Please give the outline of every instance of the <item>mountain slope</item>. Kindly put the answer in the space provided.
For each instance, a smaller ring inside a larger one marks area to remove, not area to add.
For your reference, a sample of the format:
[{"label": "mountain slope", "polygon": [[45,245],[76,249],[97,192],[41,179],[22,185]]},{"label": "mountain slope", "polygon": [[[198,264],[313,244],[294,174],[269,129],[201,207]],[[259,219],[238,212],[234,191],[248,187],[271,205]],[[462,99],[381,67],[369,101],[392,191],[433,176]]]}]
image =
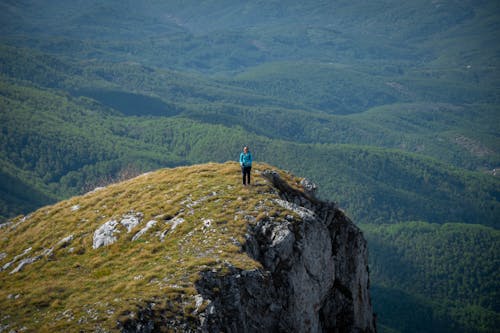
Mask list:
[{"label": "mountain slope", "polygon": [[286,173],[267,170],[269,165],[259,164],[254,166],[252,186],[243,187],[240,183],[240,172],[238,163],[202,165],[157,171],[43,208],[27,216],[17,218],[1,227],[0,307],[2,311],[1,328],[6,329],[34,331],[115,330],[131,332],[147,327],[151,330],[217,331],[230,329],[256,331],[282,329],[317,332],[339,330],[346,332],[375,332],[370,301],[366,243],[359,229],[333,204],[315,199],[311,191],[302,189],[303,180]]},{"label": "mountain slope", "polygon": [[405,68],[422,69],[422,65],[439,73],[466,72],[467,65],[486,73],[498,57],[498,24],[499,4],[495,1],[464,1],[444,0],[439,2],[382,0],[376,1],[365,0],[356,2],[315,0],[306,3],[299,1],[287,1],[286,5],[274,2],[220,1],[171,1],[167,3],[155,1],[136,2],[126,1],[109,1],[104,5],[98,1],[78,2],[30,1],[20,3],[8,1],[2,4],[2,35],[10,42],[38,47],[53,52],[82,56],[147,62],[156,66],[186,68],[212,72],[217,71],[238,70],[270,61],[311,59],[317,61],[362,62],[381,65],[400,63]]},{"label": "mountain slope", "polygon": [[[182,117],[130,117],[115,113],[99,104],[85,98],[77,98],[55,91],[4,84],[0,103],[4,110],[0,115],[2,131],[0,145],[5,165],[12,165],[19,170],[18,175],[28,185],[48,189],[55,198],[64,198],[122,177],[124,173],[132,174],[160,167],[192,163],[219,162],[235,159],[243,143],[250,143],[258,160],[264,160],[297,173],[301,173],[325,185],[321,194],[327,197],[333,197],[359,221],[381,223],[391,221],[421,219],[434,222],[457,221],[495,225],[499,207],[496,187],[499,180],[489,175],[456,169],[428,158],[395,150],[378,149],[367,146],[324,144],[307,144],[271,139],[234,126],[213,124]],[[19,211],[11,210],[9,214],[28,212],[25,208]]]},{"label": "mountain slope", "polygon": [[51,189],[30,173],[20,169],[2,159],[0,163],[0,221],[19,214],[23,212],[30,212],[50,203],[54,202],[57,198],[51,191]]},{"label": "mountain slope", "polygon": [[[16,170],[16,176],[29,188],[38,188],[50,198],[65,198],[126,176],[165,166],[213,161],[220,162],[236,158],[242,144],[247,143],[255,148],[256,158],[306,176],[324,184],[321,195],[335,198],[357,221],[382,223],[418,219],[435,222],[458,221],[496,226],[496,218],[499,207],[497,185],[500,180],[489,175],[457,169],[417,154],[365,146],[326,144],[307,144],[270,138],[237,126],[194,120],[191,114],[180,114],[174,117],[126,116],[88,98],[74,97],[58,90],[16,85],[8,82],[2,82],[0,137],[3,166],[11,166],[9,174]],[[412,110],[407,112],[397,111],[380,115],[374,112],[365,114],[368,119],[365,123],[374,126],[378,118],[392,126],[406,122],[413,125]],[[28,207],[6,208],[1,214],[5,217],[21,212],[28,213]],[[365,130],[355,124],[341,131],[353,137]],[[266,116],[269,126],[279,129],[272,115]],[[451,127],[432,122],[434,126],[445,130]],[[485,133],[491,129],[487,126],[476,126]],[[421,121],[420,129],[428,126],[429,121]],[[462,110],[458,108],[456,119],[461,119]],[[442,119],[452,119],[442,111]],[[441,113],[429,112],[435,119]],[[15,187],[12,192],[21,193]],[[14,186],[22,188],[21,183]]]},{"label": "mountain slope", "polygon": [[[154,69],[136,64],[114,63],[76,62],[31,50],[4,46],[0,48],[0,69],[6,77],[2,87],[4,94],[14,99],[21,98],[22,103],[33,97],[7,93],[10,85],[28,86],[32,89],[56,89],[58,93],[89,97],[94,100],[84,104],[86,108],[99,109],[99,113],[129,116],[156,117],[180,116],[204,123],[242,127],[261,136],[297,142],[338,143],[387,147],[427,155],[456,166],[473,170],[491,170],[500,164],[499,141],[496,125],[500,121],[498,107],[493,104],[483,104],[481,97],[474,95],[472,104],[461,104],[453,98],[447,99],[405,98],[396,93],[388,104],[364,110],[379,96],[391,93],[395,88],[406,89],[403,84],[365,74],[373,79],[366,80],[350,73],[358,71],[353,68],[336,70],[336,66],[303,64],[297,70],[297,64],[268,65],[258,69],[256,78],[250,73],[228,80],[214,80],[197,75]],[[317,106],[336,99],[353,109],[358,100],[363,105],[357,114],[345,115],[326,114],[332,111],[328,106]],[[489,85],[481,90],[490,95],[494,90]],[[379,101],[374,105],[385,104]],[[448,92],[453,90],[442,88]]]}]

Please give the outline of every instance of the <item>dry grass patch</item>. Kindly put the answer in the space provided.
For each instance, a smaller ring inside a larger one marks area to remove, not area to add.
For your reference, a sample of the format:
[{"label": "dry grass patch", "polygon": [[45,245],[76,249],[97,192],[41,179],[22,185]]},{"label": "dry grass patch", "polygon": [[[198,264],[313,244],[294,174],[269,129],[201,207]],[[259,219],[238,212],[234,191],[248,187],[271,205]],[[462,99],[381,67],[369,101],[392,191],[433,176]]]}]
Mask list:
[{"label": "dry grass patch", "polygon": [[[242,251],[248,226],[264,218],[284,219],[289,212],[275,205],[276,192],[258,172],[273,168],[264,164],[255,164],[252,174],[253,186],[242,187],[240,169],[238,163],[209,164],[160,170],[40,209],[26,218],[20,217],[12,220],[12,224],[0,230],[0,268],[31,247],[29,251],[8,268],[0,272],[0,307],[2,315],[0,325],[10,325],[9,330],[25,327],[30,331],[66,331],[74,329],[94,331],[99,328],[114,329],[119,317],[153,299],[161,299],[174,317],[177,311],[191,313],[193,309],[194,284],[202,270],[209,269],[224,270],[228,263],[242,269],[260,268],[259,264]],[[126,214],[140,214],[140,223],[130,231],[118,223],[115,235],[117,240],[114,244],[96,249],[92,248],[94,231],[109,220],[120,221]],[[36,262],[27,265],[19,273],[9,274],[21,259],[41,256]],[[157,223],[132,242],[132,238],[152,219]],[[298,188],[299,179],[285,173],[280,173],[290,184]],[[181,297],[184,305],[179,308],[172,306]]]}]

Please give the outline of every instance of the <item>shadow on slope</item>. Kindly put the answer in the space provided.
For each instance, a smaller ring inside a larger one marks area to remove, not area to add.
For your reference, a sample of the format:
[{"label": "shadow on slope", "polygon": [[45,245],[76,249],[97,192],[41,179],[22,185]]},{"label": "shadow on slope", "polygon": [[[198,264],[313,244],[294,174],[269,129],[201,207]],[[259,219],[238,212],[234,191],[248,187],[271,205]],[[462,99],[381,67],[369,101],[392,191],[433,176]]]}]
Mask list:
[{"label": "shadow on slope", "polygon": [[374,312],[377,313],[377,326],[381,333],[388,332],[405,332],[409,333],[416,332],[440,333],[445,332],[464,332],[463,328],[455,322],[449,317],[438,314],[432,305],[419,298],[398,290],[375,285],[371,287],[371,294],[374,305]]},{"label": "shadow on slope", "polygon": [[83,96],[91,98],[98,101],[104,105],[112,108],[127,116],[173,116],[178,114],[182,111],[178,107],[172,104],[166,103],[159,98],[144,95],[121,91],[101,89],[85,89],[74,92],[74,96]]},{"label": "shadow on slope", "polygon": [[33,186],[27,184],[20,179],[7,173],[0,169],[0,224],[12,215],[21,213],[26,214],[40,207],[54,202],[55,200],[38,190]]}]

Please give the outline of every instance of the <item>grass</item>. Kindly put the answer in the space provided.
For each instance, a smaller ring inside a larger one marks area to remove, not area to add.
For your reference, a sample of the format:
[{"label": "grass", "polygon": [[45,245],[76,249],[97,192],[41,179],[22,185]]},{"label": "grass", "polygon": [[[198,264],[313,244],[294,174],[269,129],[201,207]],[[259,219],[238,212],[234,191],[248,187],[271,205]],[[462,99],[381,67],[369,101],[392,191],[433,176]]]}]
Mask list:
[{"label": "grass", "polygon": [[[279,220],[290,214],[271,200],[278,196],[264,178],[260,177],[259,172],[273,167],[263,164],[254,165],[252,187],[242,187],[238,164],[229,162],[224,164],[209,164],[160,170],[40,209],[28,216],[23,223],[21,216],[13,219],[11,225],[0,229],[0,253],[6,253],[0,264],[4,265],[28,248],[33,249],[22,258],[35,257],[50,248],[53,252],[15,274],[9,274],[19,261],[0,273],[0,314],[0,325],[10,325],[8,329],[20,329],[24,327],[29,331],[43,332],[77,330],[116,329],[116,322],[151,300],[162,299],[164,304],[178,304],[174,308],[167,306],[172,316],[191,315],[194,308],[195,282],[199,277],[199,272],[205,269],[215,269],[222,272],[228,263],[241,269],[260,268],[259,264],[242,251],[247,225],[269,216]],[[142,214],[141,223],[129,233],[119,224],[116,243],[96,249],[92,248],[94,231],[107,221],[138,212]],[[137,240],[131,241],[133,236],[151,220],[158,222]],[[287,181],[297,188],[299,180],[288,174],[280,172]],[[175,216],[186,220],[174,229],[169,221]],[[70,235],[74,238],[68,245],[59,242]],[[166,232],[164,242],[158,236]],[[165,301],[181,299],[182,303]]]}]

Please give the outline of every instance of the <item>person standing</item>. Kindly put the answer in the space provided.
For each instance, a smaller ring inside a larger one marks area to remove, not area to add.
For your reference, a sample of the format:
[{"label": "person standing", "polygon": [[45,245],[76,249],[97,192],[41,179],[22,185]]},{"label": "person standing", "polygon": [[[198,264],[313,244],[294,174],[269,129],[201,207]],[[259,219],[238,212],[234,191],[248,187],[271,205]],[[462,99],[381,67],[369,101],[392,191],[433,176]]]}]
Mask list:
[{"label": "person standing", "polygon": [[241,166],[242,171],[242,175],[243,185],[250,185],[250,175],[252,164],[252,155],[250,151],[249,150],[248,146],[243,147],[243,151],[240,155],[239,161]]}]

